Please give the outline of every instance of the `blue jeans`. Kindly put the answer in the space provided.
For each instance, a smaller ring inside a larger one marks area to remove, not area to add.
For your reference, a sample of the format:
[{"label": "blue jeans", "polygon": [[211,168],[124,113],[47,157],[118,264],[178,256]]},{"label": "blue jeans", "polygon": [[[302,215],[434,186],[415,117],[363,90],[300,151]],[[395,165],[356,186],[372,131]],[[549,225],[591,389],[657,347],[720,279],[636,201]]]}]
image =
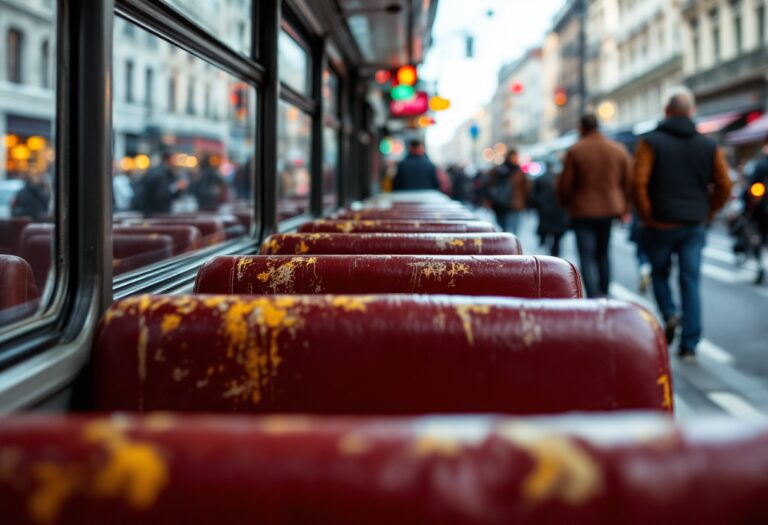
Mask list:
[{"label": "blue jeans", "polygon": [[522,215],[522,212],[503,208],[493,208],[496,215],[497,222],[502,231],[517,234],[519,229]]},{"label": "blue jeans", "polygon": [[702,257],[702,252],[706,239],[706,228],[700,225],[665,229],[646,228],[644,232],[645,244],[652,268],[652,281],[655,298],[664,318],[678,314],[669,283],[672,261],[672,255],[676,253],[679,269],[679,282],[681,294],[682,314],[682,330],[681,347],[688,349],[695,350],[702,334],[701,319],[700,276]]},{"label": "blue jeans", "polygon": [[609,251],[611,229],[613,220],[612,216],[611,217],[589,218],[573,219],[571,223],[572,228],[575,232],[581,273],[587,295],[590,298],[607,297],[611,278]]}]

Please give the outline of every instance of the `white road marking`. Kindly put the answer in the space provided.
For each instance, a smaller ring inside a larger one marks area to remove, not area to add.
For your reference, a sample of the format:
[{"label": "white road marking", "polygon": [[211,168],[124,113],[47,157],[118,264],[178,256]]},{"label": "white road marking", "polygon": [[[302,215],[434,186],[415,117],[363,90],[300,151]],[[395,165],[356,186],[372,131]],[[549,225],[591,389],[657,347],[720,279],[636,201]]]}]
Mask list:
[{"label": "white road marking", "polygon": [[761,412],[748,402],[742,398],[730,392],[716,391],[712,391],[707,394],[708,398],[727,412],[732,415],[743,419],[758,422],[763,422],[767,420],[766,415]]},{"label": "white road marking", "polygon": [[[714,361],[728,365],[734,363],[734,357],[728,351],[706,339],[702,339],[699,343],[697,350],[700,354],[705,356]],[[656,306],[650,301],[636,293],[631,291],[619,283],[615,282],[611,284],[611,295],[618,299],[633,302],[639,304],[652,312],[656,312]]]}]

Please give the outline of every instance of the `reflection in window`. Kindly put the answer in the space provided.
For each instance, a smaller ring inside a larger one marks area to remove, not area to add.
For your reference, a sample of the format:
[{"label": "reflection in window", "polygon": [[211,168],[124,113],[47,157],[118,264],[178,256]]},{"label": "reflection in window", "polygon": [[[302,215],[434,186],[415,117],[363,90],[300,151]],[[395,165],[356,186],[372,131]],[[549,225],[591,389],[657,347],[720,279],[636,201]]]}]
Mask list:
[{"label": "reflection in window", "polygon": [[[122,45],[123,33],[116,33],[114,45],[115,62],[126,52],[146,66],[146,110],[140,113],[119,104],[113,104],[114,142],[113,207],[113,274],[117,275],[247,234],[250,230],[253,200],[254,144],[256,91],[253,87],[178,48],[153,43],[143,37],[133,39],[132,47]],[[206,111],[202,115],[196,99],[199,93],[194,78],[205,78]],[[171,73],[166,66],[169,61],[177,66]],[[161,103],[164,95],[168,98],[168,105]],[[153,81],[154,74],[161,75],[157,82]],[[136,31],[145,32],[137,26]]]},{"label": "reflection in window", "polygon": [[279,61],[278,65],[280,80],[299,92],[305,94],[309,94],[309,63],[308,52],[297,42],[283,30],[281,30],[278,43],[279,55],[278,57]]},{"label": "reflection in window", "polygon": [[323,88],[322,92],[323,96],[323,107],[326,114],[337,116],[339,115],[339,107],[338,103],[339,93],[339,80],[337,75],[333,72],[331,70],[325,69],[323,73]]},{"label": "reflection in window", "polygon": [[339,149],[338,131],[330,127],[325,127],[323,131],[323,210],[329,210],[337,207],[337,189],[338,171]]},{"label": "reflection in window", "polygon": [[7,80],[14,83],[22,83],[22,62],[23,40],[23,35],[19,29],[9,29],[7,36]]},{"label": "reflection in window", "polygon": [[251,54],[251,0],[165,0],[166,2],[229,46],[244,54]]},{"label": "reflection in window", "polygon": [[278,200],[277,204],[278,220],[282,220],[309,212],[310,188],[310,163],[311,131],[311,118],[301,110],[281,100],[278,106],[278,164],[277,168],[278,176]]},{"label": "reflection in window", "polygon": [[[33,9],[22,2],[12,3],[0,2],[0,19],[4,30],[0,44],[0,61],[3,65],[0,80],[16,84],[0,88],[0,327],[33,316],[50,295],[55,271],[53,245],[55,227],[53,219],[55,95],[51,61],[55,55],[50,42],[55,42],[55,10],[41,6]],[[37,40],[30,46],[23,31],[17,26],[38,16],[37,9],[50,11],[35,27]]]}]

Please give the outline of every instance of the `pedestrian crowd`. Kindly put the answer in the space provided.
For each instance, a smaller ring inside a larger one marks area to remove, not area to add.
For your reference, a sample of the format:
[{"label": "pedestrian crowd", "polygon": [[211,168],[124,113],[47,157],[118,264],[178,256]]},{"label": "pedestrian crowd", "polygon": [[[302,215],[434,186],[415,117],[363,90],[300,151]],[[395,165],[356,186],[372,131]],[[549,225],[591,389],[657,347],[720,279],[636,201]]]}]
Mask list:
[{"label": "pedestrian crowd", "polygon": [[[466,175],[462,166],[454,165],[447,168],[452,197],[491,209],[501,230],[517,233],[523,213],[529,208],[535,209],[539,217],[537,232],[541,243],[554,256],[560,255],[560,241],[568,229],[574,231],[582,279],[587,296],[591,298],[608,297],[611,279],[610,240],[612,227],[618,219],[629,227],[630,238],[636,245],[640,293],[651,287],[664,323],[668,343],[678,340],[677,355],[686,360],[694,358],[702,334],[700,282],[703,250],[709,223],[730,198],[733,185],[725,156],[714,140],[698,132],[694,120],[694,98],[686,88],[676,88],[667,99],[664,118],[653,131],[641,137],[632,156],[624,145],[609,139],[601,133],[596,115],[586,114],[580,120],[580,138],[565,154],[560,170],[555,162],[547,162],[542,174],[530,180],[521,166],[519,152],[509,147],[502,162],[486,173],[479,173],[472,179]],[[743,213],[731,220],[731,229],[741,235],[740,248],[744,254],[757,260],[756,284],[763,282],[762,252],[768,241],[768,149],[767,145],[747,178],[741,197]],[[414,141],[406,158],[398,167],[393,189],[441,189],[439,170],[429,160],[420,141]],[[680,301],[675,301],[670,281],[673,265],[677,267]]]}]

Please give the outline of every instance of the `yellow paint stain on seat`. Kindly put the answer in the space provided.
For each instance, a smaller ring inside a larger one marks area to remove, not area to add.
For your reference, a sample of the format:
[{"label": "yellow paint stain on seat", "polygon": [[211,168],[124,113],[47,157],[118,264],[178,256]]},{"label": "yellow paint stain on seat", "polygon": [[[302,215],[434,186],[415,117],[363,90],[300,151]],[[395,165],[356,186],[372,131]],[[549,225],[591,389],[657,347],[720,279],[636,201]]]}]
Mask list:
[{"label": "yellow paint stain on seat", "polygon": [[489,305],[460,304],[455,306],[455,311],[460,320],[461,320],[464,331],[470,346],[474,346],[474,338],[472,322],[472,314],[479,315],[486,315],[490,313],[491,309]]},{"label": "yellow paint stain on seat", "polygon": [[507,424],[498,429],[498,434],[529,454],[535,465],[523,481],[520,490],[524,499],[535,505],[554,500],[575,506],[601,495],[604,487],[604,475],[598,463],[580,446],[569,438],[561,436],[547,435],[521,424]]},{"label": "yellow paint stain on seat", "polygon": [[668,410],[672,410],[673,406],[672,401],[672,390],[670,378],[668,374],[664,373],[658,379],[656,383],[662,387],[663,394],[662,407]]},{"label": "yellow paint stain on seat", "polygon": [[81,490],[83,482],[83,470],[75,465],[64,466],[48,462],[42,462],[33,466],[32,471],[37,487],[27,500],[27,509],[30,516],[37,524],[46,525],[55,523],[64,504],[77,493]]},{"label": "yellow paint stain on seat", "polygon": [[340,454],[345,455],[357,455],[362,454],[370,450],[371,446],[370,442],[363,436],[359,434],[348,434],[340,438],[337,444],[337,449]]},{"label": "yellow paint stain on seat", "polygon": [[373,300],[373,297],[363,296],[364,297],[356,296],[327,296],[330,300],[330,305],[337,308],[340,308],[347,312],[355,311],[366,312],[367,308],[367,304]]},{"label": "yellow paint stain on seat", "polygon": [[310,422],[307,418],[299,416],[269,416],[262,419],[260,429],[264,434],[279,435],[301,433],[308,432],[311,428]]},{"label": "yellow paint stain on seat", "polygon": [[304,254],[309,252],[310,248],[304,240],[301,240],[299,244],[296,246],[295,251],[296,254]]},{"label": "yellow paint stain on seat", "polygon": [[161,325],[161,330],[163,334],[167,334],[175,330],[180,326],[182,318],[176,314],[168,314],[163,317]]},{"label": "yellow paint stain on seat", "polygon": [[411,448],[412,452],[418,456],[429,456],[433,455],[451,457],[459,454],[462,448],[460,443],[454,440],[449,439],[440,436],[427,434],[420,436],[413,441]]},{"label": "yellow paint stain on seat", "polygon": [[119,420],[95,420],[86,424],[81,431],[83,440],[102,449],[103,453],[94,464],[76,463],[64,465],[49,461],[37,463],[31,467],[36,486],[27,500],[27,507],[30,517],[39,525],[50,525],[57,522],[63,507],[73,497],[82,496],[90,498],[120,499],[136,510],[145,510],[154,505],[161,492],[169,483],[168,469],[162,456],[153,444],[145,441],[133,441],[125,435],[125,425]]}]

